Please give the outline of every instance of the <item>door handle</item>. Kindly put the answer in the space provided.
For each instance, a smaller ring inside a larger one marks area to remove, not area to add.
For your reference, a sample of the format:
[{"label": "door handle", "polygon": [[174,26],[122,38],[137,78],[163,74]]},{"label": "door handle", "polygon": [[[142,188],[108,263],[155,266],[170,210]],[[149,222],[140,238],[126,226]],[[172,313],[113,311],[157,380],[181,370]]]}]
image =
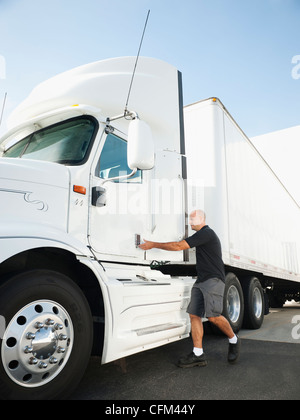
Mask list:
[{"label": "door handle", "polygon": [[135,234],[135,245],[137,249],[141,243],[141,235],[137,234]]}]

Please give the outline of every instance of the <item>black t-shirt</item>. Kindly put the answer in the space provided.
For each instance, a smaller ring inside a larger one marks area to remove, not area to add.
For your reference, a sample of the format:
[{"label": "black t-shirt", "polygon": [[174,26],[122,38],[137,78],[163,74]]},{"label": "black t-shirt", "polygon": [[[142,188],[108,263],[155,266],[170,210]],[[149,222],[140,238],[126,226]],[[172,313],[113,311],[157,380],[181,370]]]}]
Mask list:
[{"label": "black t-shirt", "polygon": [[196,266],[197,270],[198,278],[197,282],[204,282],[204,281],[215,277],[221,279],[225,284],[225,273],[224,264],[222,258],[222,254],[221,243],[218,237],[214,231],[207,225],[193,235],[186,239],[186,241],[191,248],[196,247],[196,259],[197,261]]}]

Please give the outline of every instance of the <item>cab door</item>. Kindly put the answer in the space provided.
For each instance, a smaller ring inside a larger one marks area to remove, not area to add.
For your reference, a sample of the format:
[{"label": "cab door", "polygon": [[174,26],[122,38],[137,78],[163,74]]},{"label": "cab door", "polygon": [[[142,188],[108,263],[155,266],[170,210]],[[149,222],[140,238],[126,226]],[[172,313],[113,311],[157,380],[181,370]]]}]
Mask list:
[{"label": "cab door", "polygon": [[138,171],[128,178],[132,171],[127,164],[127,142],[125,136],[109,133],[106,137],[104,144],[92,170],[91,179],[92,200],[89,218],[89,242],[99,259],[122,261],[122,256],[126,259],[143,260],[144,254],[136,245],[136,235],[147,235],[147,221],[149,217],[147,191],[147,171]]}]

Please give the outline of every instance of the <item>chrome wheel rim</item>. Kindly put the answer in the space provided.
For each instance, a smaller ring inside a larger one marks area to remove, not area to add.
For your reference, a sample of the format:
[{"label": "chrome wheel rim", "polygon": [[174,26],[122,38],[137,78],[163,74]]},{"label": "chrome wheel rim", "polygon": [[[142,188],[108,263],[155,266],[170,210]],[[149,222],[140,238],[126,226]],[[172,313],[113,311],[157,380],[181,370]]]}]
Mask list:
[{"label": "chrome wheel rim", "polygon": [[2,362],[5,370],[10,379],[22,387],[37,387],[42,386],[51,381],[63,370],[70,356],[72,350],[74,339],[74,331],[72,322],[68,313],[62,306],[55,302],[46,300],[42,300],[33,302],[21,309],[12,319],[7,328],[3,337],[1,352]]},{"label": "chrome wheel rim", "polygon": [[260,290],[256,287],[255,288],[253,294],[253,311],[256,318],[259,319],[261,318],[263,309],[263,302]]},{"label": "chrome wheel rim", "polygon": [[240,316],[241,308],[241,304],[239,292],[237,288],[233,285],[229,287],[227,297],[227,309],[229,318],[232,323],[236,323],[238,320]]}]

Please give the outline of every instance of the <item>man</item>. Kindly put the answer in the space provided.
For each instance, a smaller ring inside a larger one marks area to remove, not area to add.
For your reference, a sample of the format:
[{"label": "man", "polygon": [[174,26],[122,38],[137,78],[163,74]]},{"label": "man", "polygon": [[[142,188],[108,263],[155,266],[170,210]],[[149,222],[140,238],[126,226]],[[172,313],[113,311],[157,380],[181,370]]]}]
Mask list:
[{"label": "man", "polygon": [[210,322],[218,327],[229,339],[228,362],[235,363],[238,359],[240,347],[240,341],[239,337],[235,335],[227,319],[221,315],[223,310],[223,300],[225,285],[225,273],[220,240],[216,234],[206,223],[206,214],[201,210],[196,210],[190,214],[190,224],[192,228],[196,233],[192,236],[179,242],[161,243],[146,241],[139,247],[145,251],[154,248],[170,251],[181,251],[196,247],[196,263],[198,278],[192,289],[191,300],[187,310],[190,316],[192,337],[194,346],[193,352],[187,356],[180,359],[178,365],[180,367],[207,366],[207,361],[203,349],[203,329],[202,318],[206,317]]}]

